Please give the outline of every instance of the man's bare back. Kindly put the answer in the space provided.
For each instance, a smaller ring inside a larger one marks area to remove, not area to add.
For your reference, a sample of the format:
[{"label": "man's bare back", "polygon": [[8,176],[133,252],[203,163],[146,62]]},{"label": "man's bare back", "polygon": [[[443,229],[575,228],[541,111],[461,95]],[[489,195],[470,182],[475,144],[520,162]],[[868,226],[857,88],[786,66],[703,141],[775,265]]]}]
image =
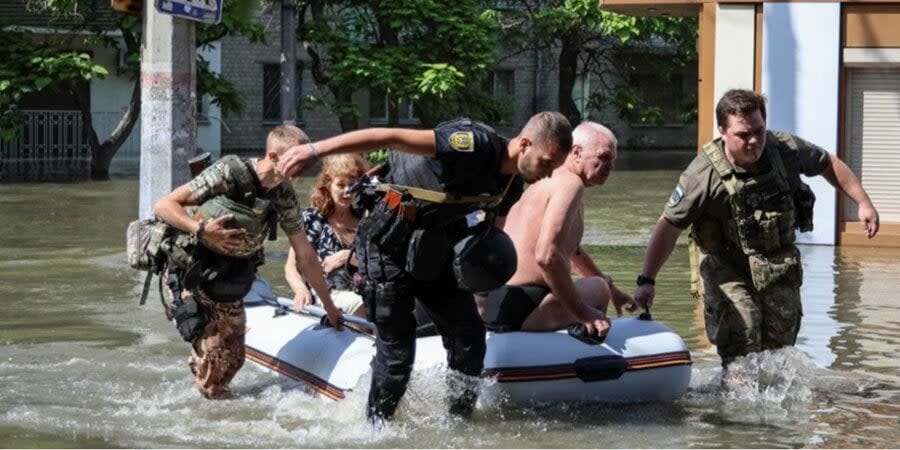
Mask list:
[{"label": "man's bare back", "polygon": [[[583,324],[589,333],[604,333],[610,327],[604,311],[611,297],[619,310],[622,304],[631,301],[630,297],[613,287],[580,245],[584,229],[583,195],[586,186],[605,184],[617,154],[615,137],[612,132],[598,124],[585,122],[573,132],[573,148],[563,165],[555,170],[550,178],[541,180],[530,186],[507,215],[504,230],[511,238],[517,251],[517,270],[505,286],[490,293],[485,301],[483,317],[488,328],[498,331],[524,330],[529,331],[551,331],[577,323]],[[575,282],[570,275],[573,271],[582,276]]]},{"label": "man's bare back", "polygon": [[570,173],[560,173],[548,178],[543,179],[529,187],[518,202],[514,205],[507,217],[504,230],[514,242],[517,254],[517,271],[507,283],[513,285],[529,284],[534,285],[549,286],[549,282],[545,279],[543,270],[539,266],[535,251],[542,232],[555,234],[556,230],[549,230],[541,226],[547,212],[547,208],[552,196],[570,197],[576,200],[572,208],[567,209],[563,227],[559,232],[561,238],[558,244],[561,257],[567,260],[577,251],[583,234],[583,198],[584,187],[580,178]]}]

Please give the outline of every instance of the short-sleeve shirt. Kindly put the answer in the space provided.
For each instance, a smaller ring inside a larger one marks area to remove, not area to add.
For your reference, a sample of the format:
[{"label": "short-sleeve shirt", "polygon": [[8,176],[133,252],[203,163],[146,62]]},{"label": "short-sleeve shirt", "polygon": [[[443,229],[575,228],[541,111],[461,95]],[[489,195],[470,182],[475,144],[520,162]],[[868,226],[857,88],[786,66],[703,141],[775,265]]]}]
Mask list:
[{"label": "short-sleeve shirt", "polygon": [[[663,215],[671,224],[681,229],[703,220],[721,221],[730,218],[732,213],[727,190],[716,170],[707,158],[701,154],[696,157],[681,175],[678,183],[666,204]],[[773,170],[766,155],[767,152],[779,151],[789,178],[788,182],[793,188],[799,184],[799,175],[814,176],[823,173],[830,165],[830,158],[827,152],[814,144],[785,132],[768,132],[764,153],[756,172],[749,172],[739,167],[735,167],[735,177],[748,176]],[[712,141],[721,148],[723,144],[721,138]]]},{"label": "short-sleeve shirt", "polygon": [[229,155],[217,161],[188,183],[192,200],[197,204],[201,204],[207,200],[219,195],[224,195],[233,200],[241,201],[246,193],[241,191],[240,185],[232,171],[236,161],[247,165],[251,174],[259,197],[271,201],[278,218],[280,226],[287,235],[293,235],[303,230],[303,225],[300,219],[300,207],[294,189],[287,180],[264,193],[256,172],[257,159],[252,159],[245,162],[233,155]]},{"label": "short-sleeve shirt", "polygon": [[[337,234],[327,221],[315,208],[310,207],[302,210],[302,219],[308,240],[315,251],[320,262],[336,252],[351,248],[342,242]],[[345,290],[351,289],[352,274],[357,271],[352,265],[348,267],[339,267],[325,275],[330,290],[340,289]],[[319,297],[308,281],[304,280],[308,289],[315,301],[319,303]]]},{"label": "short-sleeve shirt", "polygon": [[500,216],[504,216],[520,197],[524,189],[524,181],[517,175],[500,174],[500,165],[503,155],[507,148],[509,140],[499,135],[489,126],[467,119],[459,119],[436,126],[434,130],[436,155],[432,158],[392,151],[390,158],[390,172],[386,178],[389,183],[411,186],[463,196],[490,195],[506,193],[503,199],[493,210]]}]

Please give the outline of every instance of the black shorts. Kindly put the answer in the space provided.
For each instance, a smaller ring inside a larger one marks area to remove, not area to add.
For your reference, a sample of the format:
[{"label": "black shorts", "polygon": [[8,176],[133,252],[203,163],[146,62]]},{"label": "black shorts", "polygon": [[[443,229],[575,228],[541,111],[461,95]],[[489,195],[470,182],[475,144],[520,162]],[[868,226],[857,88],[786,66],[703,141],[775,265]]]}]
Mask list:
[{"label": "black shorts", "polygon": [[535,310],[543,300],[551,291],[549,287],[538,285],[524,285],[516,286],[506,285],[490,292],[487,297],[482,315],[485,326],[489,331],[501,332],[518,331],[531,312]]}]

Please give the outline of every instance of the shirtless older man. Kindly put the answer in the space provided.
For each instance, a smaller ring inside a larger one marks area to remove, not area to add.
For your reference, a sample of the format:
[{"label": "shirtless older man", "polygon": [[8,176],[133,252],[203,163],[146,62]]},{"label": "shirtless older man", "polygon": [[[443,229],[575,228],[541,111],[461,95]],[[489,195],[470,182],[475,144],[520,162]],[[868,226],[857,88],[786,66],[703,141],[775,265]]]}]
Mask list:
[{"label": "shirtless older man", "polygon": [[[551,331],[567,327],[577,322],[583,323],[589,335],[605,335],[611,325],[605,312],[611,296],[618,313],[632,298],[618,289],[603,274],[580,244],[584,229],[583,193],[586,187],[605,184],[617,156],[617,140],[608,128],[593,122],[583,122],[573,132],[573,147],[563,165],[556,169],[551,177],[543,179],[530,186],[507,215],[504,230],[513,240],[518,255],[517,270],[505,286],[490,292],[484,304],[483,317],[487,328],[496,331]],[[572,269],[583,278],[573,281],[571,274]]]}]

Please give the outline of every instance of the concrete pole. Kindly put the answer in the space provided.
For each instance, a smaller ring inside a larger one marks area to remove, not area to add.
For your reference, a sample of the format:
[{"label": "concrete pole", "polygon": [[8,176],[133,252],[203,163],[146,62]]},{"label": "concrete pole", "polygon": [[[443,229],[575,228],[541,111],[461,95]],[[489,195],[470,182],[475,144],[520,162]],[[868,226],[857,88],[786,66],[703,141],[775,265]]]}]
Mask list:
[{"label": "concrete pole", "polygon": [[297,79],[296,70],[297,65],[296,58],[296,9],[295,0],[281,0],[281,44],[280,77],[281,120],[283,124],[296,125],[296,83]]},{"label": "concrete pole", "polygon": [[141,142],[139,218],[148,218],[152,216],[152,208],[156,201],[190,178],[187,160],[195,155],[197,146],[195,71],[196,52],[194,22],[160,13],[154,8],[152,1],[145,1],[145,15],[142,48],[141,77]]}]

